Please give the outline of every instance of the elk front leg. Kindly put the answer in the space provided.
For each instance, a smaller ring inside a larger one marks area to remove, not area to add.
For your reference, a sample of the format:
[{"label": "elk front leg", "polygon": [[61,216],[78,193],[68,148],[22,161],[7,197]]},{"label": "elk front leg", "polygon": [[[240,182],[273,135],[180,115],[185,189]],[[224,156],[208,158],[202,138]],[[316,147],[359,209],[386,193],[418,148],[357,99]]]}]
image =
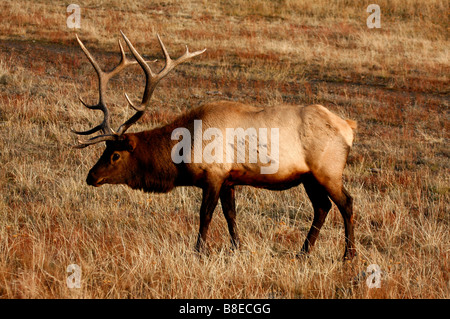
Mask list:
[{"label": "elk front leg", "polygon": [[204,247],[206,240],[207,233],[208,229],[214,210],[217,205],[220,190],[220,186],[209,185],[203,188],[203,195],[202,202],[200,210],[200,224],[198,236],[196,246],[196,250],[200,252]]},{"label": "elk front leg", "polygon": [[240,243],[236,225],[236,219],[235,221],[236,216],[235,199],[235,191],[233,186],[222,186],[220,193],[220,198],[224,215],[226,219],[228,225],[228,229],[231,237],[231,241],[233,249],[238,248]]}]

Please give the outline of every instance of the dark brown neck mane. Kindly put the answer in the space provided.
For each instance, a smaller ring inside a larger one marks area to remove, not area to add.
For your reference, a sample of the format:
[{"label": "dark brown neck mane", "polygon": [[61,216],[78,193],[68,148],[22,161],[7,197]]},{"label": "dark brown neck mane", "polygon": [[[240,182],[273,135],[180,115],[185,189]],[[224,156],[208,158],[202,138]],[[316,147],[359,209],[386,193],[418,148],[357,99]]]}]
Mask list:
[{"label": "dark brown neck mane", "polygon": [[173,142],[171,139],[171,130],[165,126],[158,128],[133,134],[138,138],[138,143],[134,152],[137,162],[136,172],[134,177],[127,182],[128,186],[134,189],[140,189],[146,192],[165,193],[170,191],[175,187],[178,176],[178,169],[171,159],[171,150]]}]

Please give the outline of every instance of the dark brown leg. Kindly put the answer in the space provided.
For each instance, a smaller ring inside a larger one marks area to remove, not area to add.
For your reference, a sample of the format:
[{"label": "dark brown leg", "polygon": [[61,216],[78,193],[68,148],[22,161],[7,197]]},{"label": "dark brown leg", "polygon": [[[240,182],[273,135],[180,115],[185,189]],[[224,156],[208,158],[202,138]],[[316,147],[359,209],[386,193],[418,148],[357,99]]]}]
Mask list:
[{"label": "dark brown leg", "polygon": [[208,229],[213,213],[218,201],[219,195],[220,186],[217,187],[213,185],[209,185],[203,189],[203,195],[202,202],[200,210],[200,224],[198,236],[196,246],[196,251],[201,251],[205,244]]},{"label": "dark brown leg", "polygon": [[308,196],[312,203],[314,211],[314,215],[313,222],[305,241],[302,248],[301,253],[303,255],[309,253],[315,242],[319,234],[321,228],[324,222],[331,207],[331,203],[328,197],[328,194],[324,188],[319,184],[315,178],[311,174],[311,176],[306,177],[303,183]]},{"label": "dark brown leg", "polygon": [[228,225],[228,229],[231,237],[231,241],[233,249],[239,247],[240,242],[237,230],[236,223],[235,195],[235,191],[233,186],[223,186],[220,192],[220,198],[224,215],[226,219]]},{"label": "dark brown leg", "polygon": [[[345,233],[345,246],[344,259],[351,259],[355,256],[354,237],[354,226],[353,217],[352,198],[348,192],[344,189],[342,182],[342,176],[330,177],[325,175],[321,175],[321,179],[317,178],[318,182],[323,188],[326,192],[331,200],[336,204],[342,216],[344,221]],[[305,186],[306,189],[306,183]]]},{"label": "dark brown leg", "polygon": [[331,195],[332,199],[338,207],[344,221],[345,233],[345,246],[344,259],[351,259],[355,256],[356,252],[354,245],[354,232],[353,209],[352,204],[353,200],[351,196],[343,186],[341,192],[335,195]]}]

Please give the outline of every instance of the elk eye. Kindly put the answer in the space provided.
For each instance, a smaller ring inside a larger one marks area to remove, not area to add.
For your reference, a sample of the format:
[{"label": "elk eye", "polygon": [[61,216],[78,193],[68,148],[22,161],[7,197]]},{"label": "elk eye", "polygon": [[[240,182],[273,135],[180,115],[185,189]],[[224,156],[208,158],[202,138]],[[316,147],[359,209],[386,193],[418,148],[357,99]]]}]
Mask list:
[{"label": "elk eye", "polygon": [[118,153],[114,153],[112,156],[112,160],[113,162],[117,161],[120,157],[120,156]]}]

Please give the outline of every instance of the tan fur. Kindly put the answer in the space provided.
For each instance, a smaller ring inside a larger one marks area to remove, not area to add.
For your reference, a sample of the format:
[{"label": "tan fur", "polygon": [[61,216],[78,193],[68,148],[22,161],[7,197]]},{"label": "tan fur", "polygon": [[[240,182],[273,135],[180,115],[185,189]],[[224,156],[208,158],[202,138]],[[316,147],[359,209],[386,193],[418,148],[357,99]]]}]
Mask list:
[{"label": "tan fur", "polygon": [[[193,111],[188,117],[203,120],[203,131],[210,127],[216,127],[225,132],[226,128],[241,127],[245,129],[250,127],[257,128],[279,128],[280,134],[280,147],[279,152],[280,164],[278,173],[270,175],[260,175],[260,169],[261,163],[242,165],[237,163],[225,164],[192,163],[187,166],[194,171],[209,171],[214,170],[215,174],[227,178],[231,171],[236,184],[246,184],[251,185],[284,183],[285,180],[310,172],[320,174],[322,170],[335,171],[334,175],[341,175],[346,161],[348,149],[341,144],[351,146],[353,138],[352,120],[350,124],[320,105],[313,105],[305,107],[294,105],[282,105],[277,107],[261,108],[230,101],[220,101],[204,105]],[[193,125],[187,125],[193,136]],[[268,145],[272,141],[268,135]],[[181,125],[180,120],[174,125]]]}]

